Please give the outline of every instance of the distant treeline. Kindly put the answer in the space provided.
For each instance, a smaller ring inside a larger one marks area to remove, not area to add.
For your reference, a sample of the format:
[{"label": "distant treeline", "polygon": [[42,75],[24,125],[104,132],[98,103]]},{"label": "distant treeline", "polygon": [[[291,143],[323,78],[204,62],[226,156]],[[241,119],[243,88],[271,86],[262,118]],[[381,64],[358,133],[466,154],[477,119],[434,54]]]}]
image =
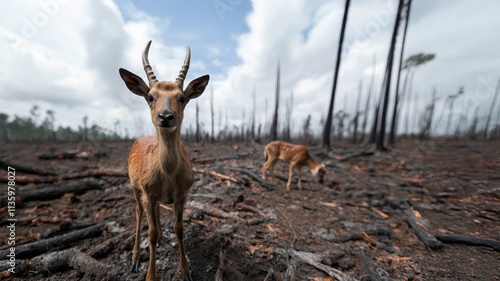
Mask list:
[{"label": "distant treeline", "polygon": [[56,129],[54,112],[48,109],[43,116],[40,112],[39,107],[35,105],[30,111],[30,116],[22,116],[14,115],[12,119],[8,114],[0,113],[0,141],[69,141],[92,140],[118,140],[125,139],[116,132],[99,126],[95,124],[88,126],[88,117],[84,116],[82,126],[75,130],[68,126],[66,127],[58,126]]}]

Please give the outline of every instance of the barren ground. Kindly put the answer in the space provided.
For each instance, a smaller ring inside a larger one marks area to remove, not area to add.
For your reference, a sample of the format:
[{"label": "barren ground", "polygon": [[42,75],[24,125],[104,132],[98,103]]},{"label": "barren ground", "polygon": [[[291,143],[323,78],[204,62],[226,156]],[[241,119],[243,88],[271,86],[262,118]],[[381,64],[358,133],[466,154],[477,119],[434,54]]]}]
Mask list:
[{"label": "barren ground", "polygon": [[[229,167],[240,167],[260,175],[263,160],[262,145],[239,144],[187,145],[193,159],[196,181],[190,192],[190,200],[227,213],[232,218],[222,218],[191,207],[186,208],[184,222],[186,247],[194,280],[214,280],[218,269],[223,275],[223,280],[266,280],[281,280],[287,269],[295,275],[295,280],[330,280],[327,273],[312,266],[292,254],[292,250],[316,255],[320,264],[339,270],[357,280],[372,280],[367,261],[372,260],[394,280],[500,280],[500,252],[488,247],[446,243],[439,251],[428,249],[408,223],[405,209],[412,208],[429,221],[432,234],[459,234],[500,241],[500,142],[479,142],[460,140],[442,140],[430,141],[404,140],[388,153],[349,157],[372,148],[337,142],[332,154],[322,154],[318,147],[308,146],[317,160],[328,163],[325,184],[321,185],[309,179],[311,174],[303,167],[303,191],[294,184],[290,192],[285,191],[285,181],[279,180],[276,188],[268,189],[246,175],[232,171]],[[139,273],[129,273],[135,221],[135,201],[126,177],[100,177],[101,188],[78,195],[67,194],[59,198],[45,201],[35,200],[17,204],[16,246],[70,232],[81,226],[104,223],[106,229],[98,236],[49,249],[54,252],[71,247],[91,255],[99,245],[110,244],[110,248],[98,255],[93,255],[98,262],[113,269],[116,280],[144,280],[148,263],[147,222],[143,220],[141,265]],[[61,175],[101,168],[125,169],[131,142],[104,142],[94,144],[98,150],[106,153],[105,157],[88,159],[38,160],[37,155],[44,152],[76,149],[76,143],[0,144],[0,157],[12,162],[38,168],[48,168]],[[158,247],[157,269],[162,280],[180,280],[178,273],[178,250],[172,228],[172,212],[161,208],[162,242]],[[99,280],[102,273],[82,270],[75,266],[67,265],[52,271],[27,269],[8,278],[12,280]],[[67,180],[48,184],[17,185],[16,196],[22,198],[23,192],[48,186],[64,186]],[[7,209],[4,204],[0,208],[1,237],[9,236],[6,227]],[[288,165],[280,162],[275,169],[278,175],[287,176]],[[236,183],[211,175],[211,170],[238,179]],[[241,206],[252,206],[265,213],[265,219]],[[5,238],[0,241],[0,250],[9,247]],[[7,193],[7,184],[2,182],[2,196]],[[0,278],[8,277],[5,270]],[[18,172],[16,176],[29,175]],[[0,175],[7,175],[3,169]]]}]

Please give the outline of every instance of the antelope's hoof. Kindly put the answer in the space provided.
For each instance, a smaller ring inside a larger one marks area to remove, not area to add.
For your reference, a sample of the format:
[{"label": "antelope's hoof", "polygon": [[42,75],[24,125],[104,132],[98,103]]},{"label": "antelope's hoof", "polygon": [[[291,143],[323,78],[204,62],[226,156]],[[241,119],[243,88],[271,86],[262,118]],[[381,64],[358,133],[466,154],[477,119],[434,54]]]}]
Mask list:
[{"label": "antelope's hoof", "polygon": [[190,276],[192,275],[187,275],[183,277],[183,281],[193,281],[192,277]]},{"label": "antelope's hoof", "polygon": [[132,265],[130,271],[132,273],[137,273],[139,270],[139,265],[140,263],[139,258],[138,260],[132,261]]}]

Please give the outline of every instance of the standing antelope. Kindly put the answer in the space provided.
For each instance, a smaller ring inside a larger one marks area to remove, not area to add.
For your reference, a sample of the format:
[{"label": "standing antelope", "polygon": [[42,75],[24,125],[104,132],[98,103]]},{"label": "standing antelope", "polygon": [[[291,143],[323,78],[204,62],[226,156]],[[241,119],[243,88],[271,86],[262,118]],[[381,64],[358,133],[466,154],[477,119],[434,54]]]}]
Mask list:
[{"label": "standing antelope", "polygon": [[326,170],[324,164],[319,164],[310,156],[306,147],[302,145],[296,145],[280,141],[274,141],[267,144],[264,148],[264,154],[266,161],[263,165],[262,174],[262,178],[266,180],[266,171],[269,170],[274,184],[277,182],[274,173],[274,166],[279,159],[290,163],[288,181],[286,185],[286,191],[290,190],[291,183],[295,168],[298,168],[298,183],[299,189],[302,189],[301,180],[301,168],[306,165],[310,168],[313,177],[318,178],[318,183],[323,183]]},{"label": "standing antelope", "polygon": [[185,252],[183,238],[183,209],[187,198],[188,192],[194,181],[194,177],[188,152],[181,142],[181,129],[184,108],[190,100],[199,97],[204,91],[209,81],[209,75],[205,75],[195,79],[183,90],[183,83],[188,71],[190,62],[190,50],[188,46],[184,64],[175,82],[158,81],[153,72],[148,60],[148,54],[151,42],[149,41],[144,50],[142,58],[143,65],[149,82],[149,88],[140,77],[120,67],[119,72],[127,87],[132,93],[144,97],[151,110],[151,118],[156,130],[156,136],[152,136],[141,138],[135,141],[131,149],[128,161],[128,170],[131,184],[136,201],[136,217],[135,240],[132,258],[132,272],[138,272],[140,257],[140,238],[141,220],[144,210],[147,217],[150,254],[146,280],[157,280],[156,261],[156,248],[161,235],[159,212],[159,203],[173,203],[175,216],[174,229],[177,238],[180,257],[180,274],[184,281],[192,281],[188,262]]}]

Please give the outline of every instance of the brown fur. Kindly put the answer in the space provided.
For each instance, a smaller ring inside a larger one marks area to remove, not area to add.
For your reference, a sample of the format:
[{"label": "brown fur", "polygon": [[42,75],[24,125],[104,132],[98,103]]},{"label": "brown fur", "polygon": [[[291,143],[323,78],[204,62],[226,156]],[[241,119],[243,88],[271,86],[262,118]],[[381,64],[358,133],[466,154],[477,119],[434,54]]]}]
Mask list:
[{"label": "brown fur", "polygon": [[267,144],[264,148],[264,154],[266,161],[263,165],[262,174],[262,178],[266,180],[266,172],[268,169],[272,177],[271,180],[276,185],[276,179],[274,173],[274,166],[279,159],[290,163],[289,170],[289,176],[286,188],[289,192],[295,168],[298,168],[298,183],[299,189],[302,189],[301,180],[301,166],[309,166],[314,177],[318,177],[321,184],[325,173],[325,165],[317,163],[309,154],[307,148],[302,145],[296,145],[280,141],[274,141]]},{"label": "brown fur", "polygon": [[[184,109],[190,99],[196,98],[202,94],[210,78],[207,74],[194,80],[182,91],[183,81],[169,82],[150,82],[151,88],[147,86],[140,77],[124,69],[120,69],[120,74],[129,89],[135,94],[144,97],[150,106],[152,122],[156,128],[156,136],[152,136],[141,138],[135,141],[131,149],[128,161],[129,176],[134,195],[136,199],[136,217],[135,240],[132,256],[132,271],[138,271],[140,256],[140,241],[141,219],[145,211],[148,222],[148,234],[150,245],[150,251],[149,262],[146,280],[150,281],[157,280],[156,259],[156,248],[161,235],[159,212],[159,203],[174,204],[174,231],[177,236],[180,259],[180,273],[183,280],[192,281],[189,266],[184,247],[182,218],[184,205],[187,199],[188,192],[194,181],[194,177],[188,152],[181,142],[181,129]],[[162,124],[160,112],[172,113],[175,117],[167,124]]]}]

